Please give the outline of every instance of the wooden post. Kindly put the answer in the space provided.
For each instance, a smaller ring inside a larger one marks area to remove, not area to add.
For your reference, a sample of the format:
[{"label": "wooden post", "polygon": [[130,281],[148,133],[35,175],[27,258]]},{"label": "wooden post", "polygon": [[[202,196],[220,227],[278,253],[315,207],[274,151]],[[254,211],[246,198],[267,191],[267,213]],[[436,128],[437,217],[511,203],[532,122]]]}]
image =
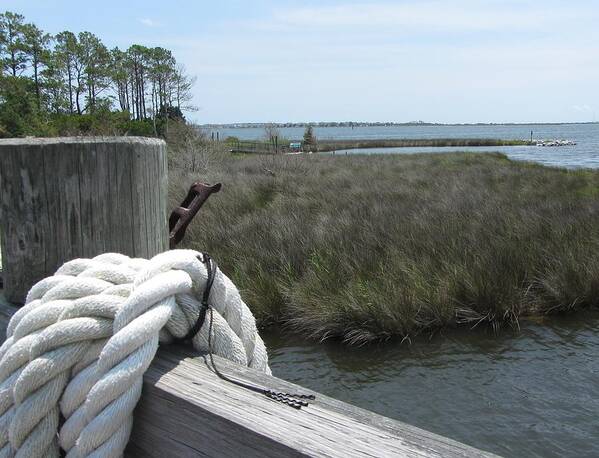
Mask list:
[{"label": "wooden post", "polygon": [[8,300],[19,303],[23,301],[28,290],[34,283],[51,274],[64,262],[79,257],[91,257],[106,252],[118,252],[130,256],[148,258],[168,248],[168,234],[166,218],[167,182],[166,144],[162,140],[136,137],[71,137],[67,138],[0,139],[0,216],[4,293]]}]

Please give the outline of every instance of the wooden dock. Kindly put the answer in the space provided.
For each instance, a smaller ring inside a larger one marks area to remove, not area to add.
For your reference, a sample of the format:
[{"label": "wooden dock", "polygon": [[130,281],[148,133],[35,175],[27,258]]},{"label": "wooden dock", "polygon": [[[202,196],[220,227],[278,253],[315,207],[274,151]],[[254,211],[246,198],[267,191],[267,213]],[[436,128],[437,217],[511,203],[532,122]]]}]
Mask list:
[{"label": "wooden dock", "polygon": [[[4,341],[7,323],[17,309],[7,301],[22,302],[26,292],[36,281],[51,274],[64,262],[77,257],[90,257],[108,251],[118,251],[129,256],[151,257],[167,248],[166,203],[166,152],[164,143],[157,140],[110,138],[86,139],[67,138],[63,139],[32,139],[0,141],[3,164],[0,183],[2,194],[0,202],[4,289],[0,289],[0,341]],[[185,347],[167,346],[161,348],[144,377],[143,394],[134,414],[134,426],[126,454],[132,457],[284,457],[307,456],[345,457],[488,457],[492,455],[452,440],[376,414],[216,357],[218,368],[229,376],[282,392],[316,394],[316,399],[307,407],[297,410],[221,379],[212,371],[204,357]]]},{"label": "wooden dock", "polygon": [[[153,363],[144,376],[143,396],[135,411],[135,422],[126,457],[271,457],[275,458],[303,456],[354,457],[490,457],[494,455],[392,419],[379,415],[257,371],[239,366],[224,359],[215,357],[218,367],[228,375],[280,391],[310,393],[316,394],[316,400],[301,410],[296,410],[255,393],[222,380],[213,373],[204,357],[193,353],[190,348],[179,346],[167,346],[160,349]],[[0,293],[0,333],[4,337],[6,325],[16,308],[6,302]]]}]

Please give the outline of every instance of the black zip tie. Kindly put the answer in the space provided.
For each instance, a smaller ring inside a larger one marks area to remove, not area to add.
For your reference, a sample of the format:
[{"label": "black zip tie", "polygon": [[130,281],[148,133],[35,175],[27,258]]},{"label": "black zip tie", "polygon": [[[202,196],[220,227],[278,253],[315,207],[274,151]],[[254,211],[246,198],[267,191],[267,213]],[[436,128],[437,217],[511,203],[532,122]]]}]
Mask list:
[{"label": "black zip tie", "polygon": [[224,380],[249,390],[262,394],[271,399],[297,409],[308,406],[309,404],[306,400],[314,400],[315,396],[311,394],[294,394],[279,392],[258,386],[236,379],[230,377],[222,373],[217,367],[214,361],[211,341],[213,321],[213,308],[209,307],[210,316],[209,325],[209,337],[208,339],[210,364],[211,364],[213,370],[218,377]]},{"label": "black zip tie", "polygon": [[208,335],[208,353],[213,372],[221,379],[254,392],[260,393],[273,400],[285,404],[298,410],[310,404],[305,400],[314,400],[315,396],[311,394],[292,394],[275,391],[251,384],[228,376],[224,374],[219,370],[214,362],[212,344],[213,312],[213,308],[209,305],[208,300],[217,270],[217,265],[207,253],[202,253],[201,261],[205,264],[207,271],[207,280],[202,299],[202,307],[196,322],[185,337],[176,340],[180,341],[191,340],[199,331],[204,323],[207,311],[210,312]]}]

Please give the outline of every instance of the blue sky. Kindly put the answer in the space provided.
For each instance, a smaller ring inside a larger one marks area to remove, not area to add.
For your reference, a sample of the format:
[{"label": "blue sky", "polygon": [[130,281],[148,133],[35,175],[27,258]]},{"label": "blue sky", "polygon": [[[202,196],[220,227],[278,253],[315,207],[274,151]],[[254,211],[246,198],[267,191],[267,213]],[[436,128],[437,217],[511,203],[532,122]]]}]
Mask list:
[{"label": "blue sky", "polygon": [[466,122],[570,122],[599,120],[599,2],[595,0],[500,1],[496,0],[316,1],[156,1],[104,0],[100,2],[36,0],[1,0],[0,8],[18,12],[48,32],[89,30],[102,38],[107,45],[125,47],[133,43],[168,47],[197,79],[193,101],[199,109],[188,116],[198,122],[325,121],[330,120]]}]

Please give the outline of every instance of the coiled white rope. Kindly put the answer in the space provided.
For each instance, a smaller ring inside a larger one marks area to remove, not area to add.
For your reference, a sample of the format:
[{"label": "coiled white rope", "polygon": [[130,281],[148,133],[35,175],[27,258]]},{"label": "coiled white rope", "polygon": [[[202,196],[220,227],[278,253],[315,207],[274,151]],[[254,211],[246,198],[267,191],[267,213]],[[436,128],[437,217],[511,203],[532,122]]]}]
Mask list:
[{"label": "coiled white rope", "polygon": [[[156,353],[159,343],[185,337],[197,321],[208,270],[193,250],[172,250],[149,259],[134,259],[118,254],[104,254],[91,259],[78,259],[65,263],[56,273],[33,286],[27,295],[26,304],[13,315],[7,330],[7,339],[0,348],[0,457],[58,457],[61,447],[69,457],[117,457],[122,455],[131,431],[133,410],[141,394],[143,375]],[[270,373],[266,348],[256,329],[255,319],[230,280],[217,269],[209,298],[212,322],[211,351],[234,362]],[[209,351],[209,325],[205,322],[192,340],[193,347],[201,351]],[[59,429],[60,414],[66,419]]]}]

